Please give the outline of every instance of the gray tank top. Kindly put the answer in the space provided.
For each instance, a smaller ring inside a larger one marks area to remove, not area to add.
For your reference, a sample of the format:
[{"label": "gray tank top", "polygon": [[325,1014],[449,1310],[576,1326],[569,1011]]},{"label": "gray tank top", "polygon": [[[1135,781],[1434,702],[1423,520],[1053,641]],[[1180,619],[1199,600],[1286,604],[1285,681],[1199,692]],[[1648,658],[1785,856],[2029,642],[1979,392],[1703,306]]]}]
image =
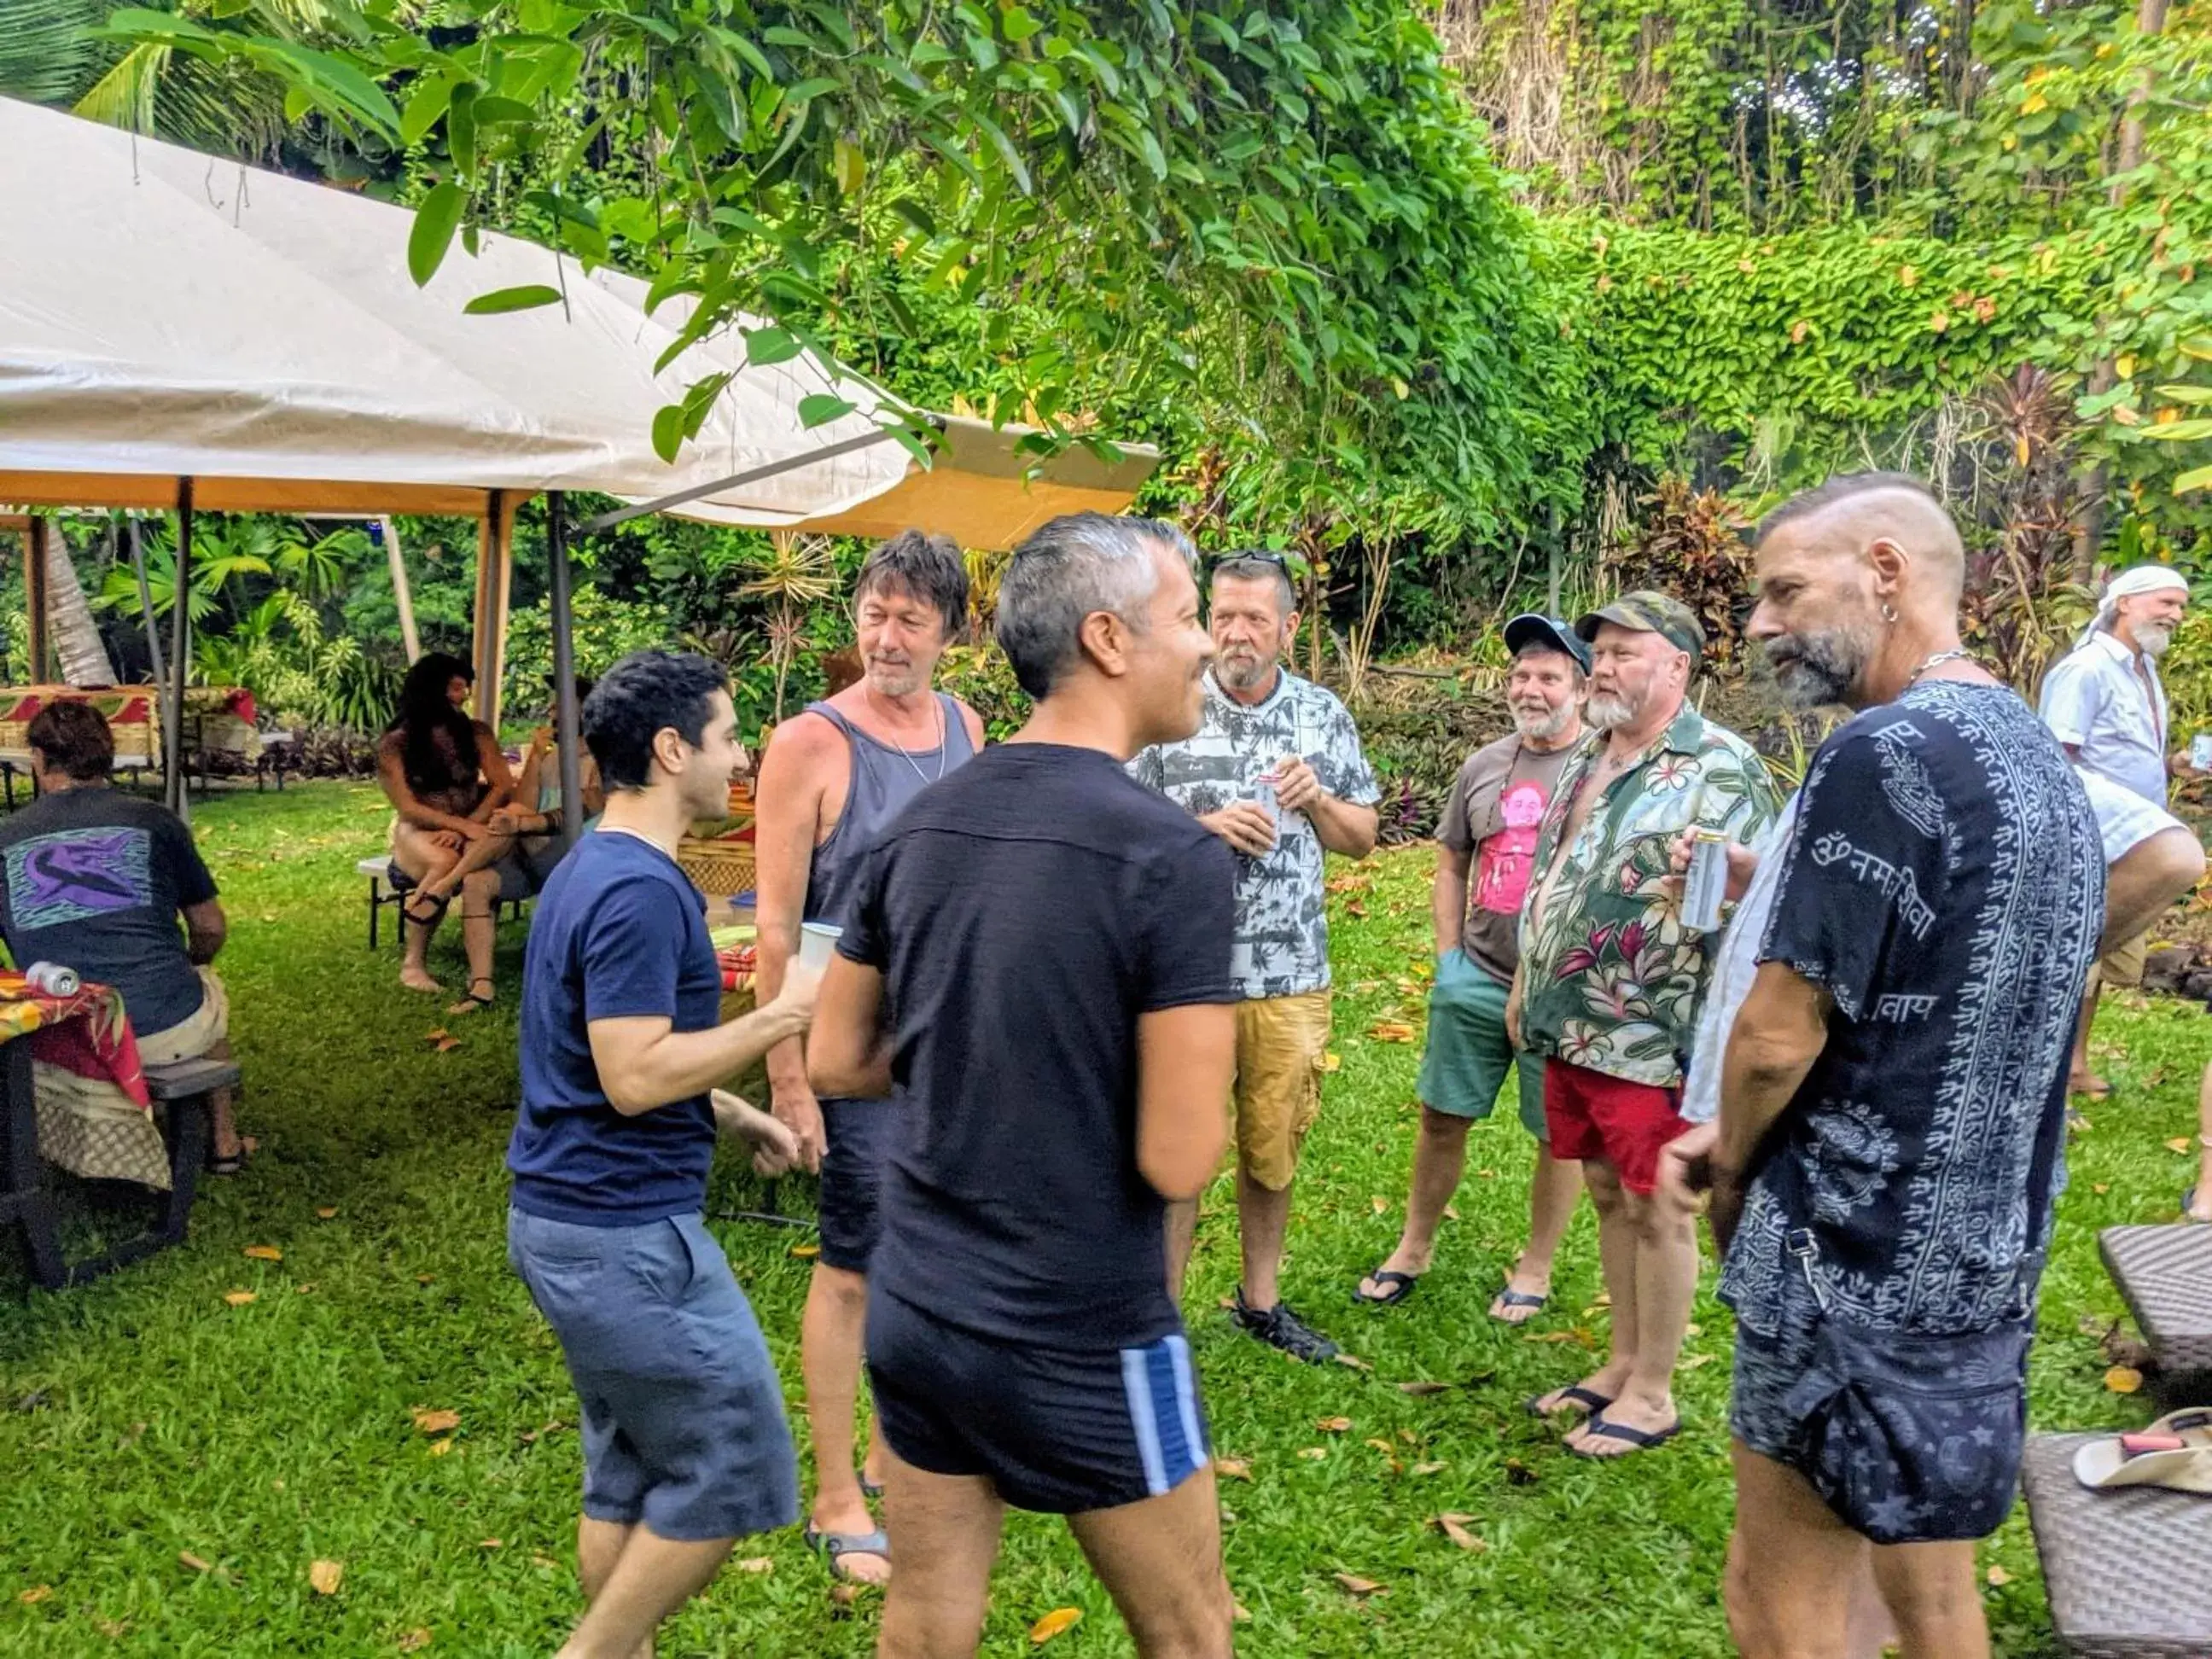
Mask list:
[{"label": "gray tank top", "polygon": [[920,791],[972,758],[975,751],[957,701],[942,692],[936,694],[944,718],[945,745],[926,750],[902,750],[867,735],[828,702],[811,702],[806,710],[829,720],[847,736],[851,759],[850,780],[844,805],[829,836],[812,850],[803,915],[806,921],[838,923],[848,897],[859,858],[899,811]]}]

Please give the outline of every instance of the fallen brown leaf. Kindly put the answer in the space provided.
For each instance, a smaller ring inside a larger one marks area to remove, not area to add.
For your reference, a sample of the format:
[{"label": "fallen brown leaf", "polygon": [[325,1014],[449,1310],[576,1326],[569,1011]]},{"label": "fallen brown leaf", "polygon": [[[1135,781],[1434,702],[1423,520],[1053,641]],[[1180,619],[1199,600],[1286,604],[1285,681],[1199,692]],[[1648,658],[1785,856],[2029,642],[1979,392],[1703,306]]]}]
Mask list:
[{"label": "fallen brown leaf", "polygon": [[1390,1021],[1380,1021],[1370,1027],[1369,1036],[1377,1041],[1395,1043],[1410,1043],[1414,1041],[1415,1032],[1411,1025],[1402,1022]]},{"label": "fallen brown leaf", "polygon": [[1679,1368],[1684,1370],[1695,1370],[1711,1362],[1714,1357],[1711,1353],[1699,1353],[1684,1357],[1678,1363]]},{"label": "fallen brown leaf", "polygon": [[1330,1051],[1324,1054],[1322,1068],[1325,1074],[1334,1074],[1341,1070],[1342,1058],[1340,1053]]},{"label": "fallen brown leaf", "polygon": [[559,1564],[551,1558],[541,1553],[533,1553],[531,1558],[532,1565],[544,1570],[558,1570]]},{"label": "fallen brown leaf", "polygon": [[2107,1370],[2104,1380],[2105,1385],[2108,1390],[2118,1394],[2130,1395],[2139,1391],[2142,1384],[2142,1376],[2141,1371],[2130,1366],[2116,1365]]},{"label": "fallen brown leaf", "polygon": [[489,1551],[495,1551],[503,1547],[503,1540],[496,1537],[489,1537],[479,1540],[479,1548]]},{"label": "fallen brown leaf", "polygon": [[322,1206],[316,1209],[315,1213],[319,1219],[325,1220],[335,1218],[340,1212],[336,1206]]},{"label": "fallen brown leaf", "polygon": [[319,1595],[335,1595],[341,1587],[343,1575],[343,1565],[336,1560],[316,1559],[309,1566],[308,1577],[311,1587]]},{"label": "fallen brown leaf", "polygon": [[2103,1195],[2108,1194],[2110,1190],[2110,1183],[2103,1182],[2096,1182],[2092,1185],[2092,1192],[2098,1195]]},{"label": "fallen brown leaf", "polygon": [[1442,1213],[1445,1218],[1456,1221],[1461,1218],[1455,1204],[1446,1204]]},{"label": "fallen brown leaf", "polygon": [[1355,899],[1347,902],[1345,908],[1345,913],[1350,919],[1364,920],[1368,914],[1364,904],[1361,901]]},{"label": "fallen brown leaf", "polygon": [[1389,1206],[1388,1200],[1381,1195],[1375,1195],[1370,1198],[1370,1205],[1373,1211],[1376,1215],[1382,1215],[1388,1212]]},{"label": "fallen brown leaf", "polygon": [[447,1038],[451,1035],[446,1028],[437,1028],[426,1034],[424,1040],[434,1044]]},{"label": "fallen brown leaf", "polygon": [[1216,1456],[1212,1462],[1218,1478],[1236,1480],[1250,1482],[1253,1479],[1249,1464],[1245,1460]]},{"label": "fallen brown leaf", "polygon": [[449,1036],[442,1038],[434,1045],[434,1052],[441,1054],[451,1052],[462,1046],[459,1040]]},{"label": "fallen brown leaf", "polygon": [[819,1256],[820,1246],[815,1243],[801,1243],[792,1247],[788,1254],[793,1257],[803,1260],[811,1260]]},{"label": "fallen brown leaf", "polygon": [[242,1253],[246,1258],[274,1262],[283,1261],[283,1253],[280,1248],[269,1245],[252,1245],[245,1248]]},{"label": "fallen brown leaf", "polygon": [[234,1308],[251,1304],[258,1299],[256,1291],[237,1289],[225,1293],[222,1299],[228,1305]]},{"label": "fallen brown leaf", "polygon": [[1486,1541],[1468,1530],[1466,1522],[1474,1518],[1470,1515],[1448,1513],[1436,1516],[1434,1524],[1452,1544],[1463,1551],[1485,1552],[1488,1547]]},{"label": "fallen brown leaf", "polygon": [[1431,1395],[1449,1391],[1453,1385],[1437,1381],[1411,1381],[1399,1382],[1396,1387],[1401,1393],[1415,1397]]},{"label": "fallen brown leaf", "polygon": [[409,1653],[416,1652],[430,1645],[433,1638],[431,1632],[426,1627],[417,1627],[404,1633],[398,1638],[396,1644],[399,1652]]},{"label": "fallen brown leaf", "polygon": [[841,1607],[849,1606],[859,1597],[860,1586],[855,1583],[842,1582],[832,1585],[829,1592],[832,1602]]},{"label": "fallen brown leaf", "polygon": [[1386,1587],[1380,1583],[1339,1571],[1332,1576],[1340,1588],[1352,1595],[1363,1598],[1378,1593],[1386,1593]]},{"label": "fallen brown leaf", "polygon": [[212,1571],[211,1564],[198,1555],[189,1551],[181,1551],[179,1555],[180,1564],[193,1571],[204,1573]]},{"label": "fallen brown leaf", "polygon": [[1425,1477],[1441,1472],[1449,1466],[1446,1462],[1440,1461],[1418,1462],[1413,1466],[1411,1473],[1416,1476]]},{"label": "fallen brown leaf", "polygon": [[18,1597],[19,1601],[25,1605],[36,1605],[50,1599],[53,1594],[52,1586],[41,1584],[22,1591]]},{"label": "fallen brown leaf", "polygon": [[127,1621],[96,1617],[92,1620],[94,1629],[110,1640],[118,1640],[129,1632],[130,1626]]},{"label": "fallen brown leaf", "polygon": [[459,1428],[461,1420],[459,1410],[414,1407],[410,1413],[414,1426],[426,1435],[445,1434]]},{"label": "fallen brown leaf", "polygon": [[2183,1137],[2177,1137],[2163,1142],[2167,1150],[2179,1154],[2187,1155],[2194,1150],[2191,1140]]},{"label": "fallen brown leaf", "polygon": [[2001,1565],[1993,1565],[1986,1571],[1986,1582],[1992,1586],[2002,1586],[2013,1582],[2013,1576]]},{"label": "fallen brown leaf", "polygon": [[1252,1622],[1253,1614],[1240,1602],[1232,1602],[1232,1622],[1241,1624]]},{"label": "fallen brown leaf", "polygon": [[441,1457],[450,1453],[455,1445],[453,1437],[447,1436],[432,1441],[427,1449],[430,1455]]},{"label": "fallen brown leaf", "polygon": [[1302,1459],[1311,1461],[1317,1461],[1324,1459],[1328,1456],[1328,1449],[1324,1447],[1316,1446],[1299,1449],[1297,1455]]},{"label": "fallen brown leaf", "polygon": [[1343,1416],[1331,1416],[1316,1419],[1316,1427],[1324,1432],[1340,1433],[1348,1431],[1353,1426],[1352,1419]]},{"label": "fallen brown leaf", "polygon": [[773,1557],[761,1556],[739,1559],[734,1565],[738,1571],[750,1574],[767,1574],[773,1571],[775,1564]]},{"label": "fallen brown leaf", "polygon": [[1334,1358],[1334,1362],[1341,1365],[1364,1371],[1372,1371],[1374,1366],[1371,1362],[1359,1356],[1340,1352]]},{"label": "fallen brown leaf", "polygon": [[1041,1645],[1076,1625],[1082,1618],[1081,1609],[1071,1607],[1063,1607],[1053,1610],[1037,1620],[1030,1629],[1029,1637],[1032,1645]]}]

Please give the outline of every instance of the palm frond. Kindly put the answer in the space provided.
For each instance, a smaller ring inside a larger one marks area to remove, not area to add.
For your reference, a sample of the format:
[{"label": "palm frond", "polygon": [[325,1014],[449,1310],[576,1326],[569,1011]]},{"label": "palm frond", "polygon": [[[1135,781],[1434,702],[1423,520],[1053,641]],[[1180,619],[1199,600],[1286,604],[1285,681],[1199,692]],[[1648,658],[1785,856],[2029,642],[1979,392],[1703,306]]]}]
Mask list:
[{"label": "palm frond", "polygon": [[61,103],[74,96],[97,69],[100,48],[88,31],[108,9],[97,0],[0,0],[0,94],[34,102]]},{"label": "palm frond", "polygon": [[156,95],[173,55],[173,47],[164,43],[148,42],[131,46],[76,100],[73,112],[84,118],[149,135],[154,132]]}]

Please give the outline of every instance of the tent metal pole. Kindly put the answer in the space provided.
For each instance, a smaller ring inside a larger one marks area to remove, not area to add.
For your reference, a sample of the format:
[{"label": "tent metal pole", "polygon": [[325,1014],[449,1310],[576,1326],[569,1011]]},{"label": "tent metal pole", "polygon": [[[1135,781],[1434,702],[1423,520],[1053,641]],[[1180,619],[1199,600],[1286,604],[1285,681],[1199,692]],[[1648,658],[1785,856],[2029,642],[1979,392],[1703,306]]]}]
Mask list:
[{"label": "tent metal pole", "polygon": [[[157,617],[152,602],[139,523],[136,516],[125,515],[125,522],[142,611],[149,656],[150,679],[156,686],[166,687],[163,654]],[[167,707],[162,711],[165,750],[171,744],[167,730]]]},{"label": "tent metal pole", "polygon": [[556,698],[557,752],[562,805],[562,844],[563,851],[574,847],[580,834],[584,812],[580,780],[580,721],[577,695],[573,636],[572,586],[564,492],[554,491],[548,498],[549,602]]},{"label": "tent metal pole", "polygon": [[46,538],[48,526],[44,516],[34,513],[27,519],[24,534],[26,554],[24,564],[29,679],[33,685],[48,684],[50,598],[49,590],[49,556]]},{"label": "tent metal pole", "polygon": [[178,531],[171,638],[170,680],[164,736],[164,800],[172,811],[189,823],[189,793],[184,752],[184,696],[189,656],[189,602],[194,523],[193,481],[188,477],[179,479],[177,502]]},{"label": "tent metal pole", "polygon": [[899,428],[881,427],[872,432],[800,453],[651,501],[605,513],[586,521],[579,527],[582,534],[596,534],[641,516],[655,514],[726,490],[890,441]]}]

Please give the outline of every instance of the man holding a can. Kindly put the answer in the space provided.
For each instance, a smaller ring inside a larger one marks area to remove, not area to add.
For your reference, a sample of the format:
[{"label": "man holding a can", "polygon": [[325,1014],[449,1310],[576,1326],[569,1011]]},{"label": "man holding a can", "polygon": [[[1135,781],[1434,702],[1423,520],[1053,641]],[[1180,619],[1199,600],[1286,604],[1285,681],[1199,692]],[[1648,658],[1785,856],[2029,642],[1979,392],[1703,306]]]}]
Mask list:
[{"label": "man holding a can", "polygon": [[[1279,554],[1243,553],[1223,559],[1212,573],[1210,625],[1215,659],[1206,678],[1203,721],[1194,737],[1144,750],[1130,764],[1134,777],[1182,805],[1238,854],[1233,973],[1238,989],[1237,1073],[1232,1092],[1243,1276],[1231,1310],[1236,1324],[1259,1339],[1309,1364],[1328,1361],[1338,1349],[1282,1302],[1278,1279],[1299,1150],[1318,1113],[1333,1007],[1323,878],[1324,851],[1363,859],[1376,844],[1379,788],[1348,712],[1335,696],[1282,665],[1299,620],[1286,567]],[[1170,1208],[1170,1281],[1180,1293],[1193,1243],[1196,1200]]]},{"label": "man holding a can", "polygon": [[[864,677],[778,727],[765,750],[757,789],[757,875],[760,994],[775,995],[788,961],[804,947],[825,966],[860,854],[915,795],[967,763],[983,744],[980,718],[956,697],[932,690],[938,660],[966,626],[969,584],[959,551],[948,539],[909,530],[876,549],[855,581],[854,620]],[[879,1191],[897,1112],[885,1101],[817,1099],[809,1085],[802,1044],[793,1040],[769,1054],[773,1110],[798,1136],[801,1166],[820,1173],[820,1248],[802,1321],[801,1354],[817,1482],[805,1534],[838,1578],[881,1583],[890,1571],[887,1542],[867,1504],[880,1485],[880,1450],[871,1443],[861,1468],[854,1437],[870,1256],[879,1236]]]},{"label": "man holding a can", "polygon": [[1508,1076],[1516,1077],[1520,1117],[1537,1142],[1528,1241],[1489,1307],[1492,1318],[1517,1325],[1535,1316],[1548,1300],[1553,1261],[1583,1187],[1579,1165],[1553,1157],[1544,1112],[1541,1060],[1515,1050],[1505,1031],[1504,1007],[1519,957],[1519,919],[1531,877],[1540,825],[1569,758],[1583,737],[1582,704],[1590,659],[1589,645],[1559,618],[1530,613],[1513,617],[1503,632],[1514,661],[1504,690],[1515,730],[1474,752],[1455,779],[1440,826],[1433,902],[1437,963],[1419,1085],[1422,1107],[1404,1230],[1395,1249],[1354,1291],[1364,1303],[1389,1306],[1406,1299],[1431,1264],[1437,1225],[1463,1172],[1469,1127],[1490,1115]]},{"label": "man holding a can", "polygon": [[[2168,566],[2146,564],[2119,574],[2106,589],[2100,609],[2070,653],[2050,668],[2043,684],[2039,713],[2080,770],[2101,776],[2163,810],[2167,802],[2170,775],[2197,769],[2185,752],[2169,753],[2168,705],[2156,666],[2186,610],[2190,588],[2182,574]],[[2110,1085],[2090,1071],[2087,1044],[2098,995],[2104,983],[2130,988],[2141,984],[2148,930],[2121,942],[2102,957],[2094,975],[2069,1064],[2069,1090],[2094,1098],[2109,1095]]]},{"label": "man holding a can", "polygon": [[1620,1457],[1658,1445],[1680,1428],[1670,1385],[1694,1293],[1699,1258],[1691,1218],[1655,1198],[1660,1149],[1690,1127],[1680,1113],[1684,1070],[1719,933],[1686,921],[1670,869],[1674,843],[1686,832],[1709,829],[1732,841],[1749,841],[1774,817],[1777,799],[1763,763],[1741,738],[1704,719],[1686,700],[1705,642],[1695,613],[1667,594],[1639,590],[1580,619],[1575,631],[1591,645],[1593,665],[1584,715],[1595,731],[1570,760],[1550,804],[1535,851],[1536,879],[1522,919],[1522,957],[1506,1017],[1517,1044],[1545,1058],[1545,1110],[1554,1157],[1579,1159],[1599,1217],[1601,1262],[1611,1307],[1612,1357],[1596,1372],[1530,1402],[1546,1418],[1588,1413],[1567,1436],[1569,1449],[1589,1457]]}]

